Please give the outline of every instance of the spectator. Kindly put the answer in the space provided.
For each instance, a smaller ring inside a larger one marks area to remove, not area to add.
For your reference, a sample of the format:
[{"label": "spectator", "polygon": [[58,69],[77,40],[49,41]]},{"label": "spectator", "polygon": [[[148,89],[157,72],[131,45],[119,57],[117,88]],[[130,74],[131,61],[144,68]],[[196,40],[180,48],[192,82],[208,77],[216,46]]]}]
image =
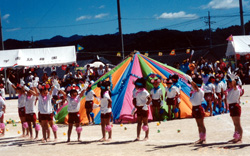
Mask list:
[{"label": "spectator", "polygon": [[[17,82],[16,77],[13,71],[14,70],[9,70],[8,77],[8,78],[12,83],[16,84]],[[8,84],[9,97],[10,99],[15,98],[16,98],[16,93],[14,89],[11,85]]]},{"label": "spectator", "polygon": [[105,68],[104,70],[103,65],[100,65],[98,70],[97,71],[97,79],[99,79],[103,74],[104,76],[105,70]]}]

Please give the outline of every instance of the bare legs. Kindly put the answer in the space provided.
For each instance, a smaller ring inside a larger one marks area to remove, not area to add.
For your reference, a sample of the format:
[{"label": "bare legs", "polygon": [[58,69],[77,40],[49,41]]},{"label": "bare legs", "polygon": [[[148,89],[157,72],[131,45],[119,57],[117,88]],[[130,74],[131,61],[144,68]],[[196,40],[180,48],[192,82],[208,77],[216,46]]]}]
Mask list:
[{"label": "bare legs", "polygon": [[[137,116],[137,139],[136,137],[135,141],[139,141],[140,139],[140,134],[142,126],[142,122],[144,126],[148,126],[148,117],[143,117],[139,116],[138,118]],[[145,133],[145,136],[144,141],[148,140],[149,131],[149,127],[148,129]]]},{"label": "bare legs", "polygon": [[[105,127],[108,125],[110,125],[110,118],[101,118],[101,125],[102,135],[102,139],[99,140],[102,141],[106,141],[106,132]],[[112,138],[112,129],[111,131],[107,133],[109,134],[108,140],[109,142]]]},{"label": "bare legs", "polygon": [[196,118],[196,122],[197,124],[200,137],[200,139],[194,143],[198,144],[202,144],[206,142],[206,138],[205,137],[201,137],[201,135],[205,136],[206,134],[206,129],[204,123],[204,118]]}]

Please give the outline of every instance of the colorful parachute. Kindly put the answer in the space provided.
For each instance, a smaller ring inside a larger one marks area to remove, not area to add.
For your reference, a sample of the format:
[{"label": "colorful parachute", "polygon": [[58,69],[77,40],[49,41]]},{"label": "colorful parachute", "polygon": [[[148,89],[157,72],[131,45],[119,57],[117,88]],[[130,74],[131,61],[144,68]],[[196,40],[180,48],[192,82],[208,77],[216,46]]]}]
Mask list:
[{"label": "colorful parachute", "polygon": [[[92,86],[93,90],[97,96],[100,96],[100,90],[97,86],[97,83],[102,80],[110,80],[112,83],[111,90],[112,88],[112,108],[113,118],[114,122],[134,122],[135,120],[131,113],[133,108],[132,99],[132,92],[134,88],[133,81],[140,77],[147,77],[151,73],[158,74],[164,79],[174,74],[178,74],[179,78],[179,83],[181,86],[181,92],[180,96],[181,100],[180,106],[181,112],[181,118],[186,118],[191,117],[192,105],[189,101],[190,86],[184,76],[184,73],[170,66],[165,65],[161,63],[143,55],[138,52],[130,55],[122,62],[110,71],[95,82]],[[58,122],[67,122],[67,105],[63,106],[55,117]],[[80,118],[82,123],[88,123],[85,108],[85,96],[81,101],[80,114]],[[95,122],[96,124],[100,123],[100,107],[93,110],[95,117]],[[147,90],[150,91],[154,86],[150,83],[150,79],[147,79]],[[165,94],[165,84],[161,83],[160,86]],[[149,120],[152,120],[152,115],[150,110]],[[95,98],[94,103],[99,103]],[[163,107],[167,110],[165,103]]]}]

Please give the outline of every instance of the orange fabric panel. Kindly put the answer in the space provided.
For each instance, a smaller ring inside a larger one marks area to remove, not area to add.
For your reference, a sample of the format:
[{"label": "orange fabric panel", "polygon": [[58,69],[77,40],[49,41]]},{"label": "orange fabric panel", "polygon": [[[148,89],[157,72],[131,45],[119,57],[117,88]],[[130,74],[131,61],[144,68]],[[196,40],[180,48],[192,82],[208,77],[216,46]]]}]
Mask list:
[{"label": "orange fabric panel", "polygon": [[[115,86],[122,76],[125,70],[126,70],[132,59],[131,57],[130,59],[129,59],[118,69],[112,74],[112,79],[113,87],[115,87]],[[82,124],[86,124],[88,123],[88,119],[86,114],[85,103],[85,98],[83,98],[80,103],[81,104],[79,112],[80,114],[80,120]],[[97,97],[101,96],[100,95],[100,91],[101,92],[100,88],[96,87],[96,88],[92,90],[94,91]],[[93,109],[93,113],[95,114],[95,117],[100,110],[100,108],[95,108],[97,109]],[[97,100],[95,98],[94,101],[95,104],[99,104]],[[66,116],[65,121],[66,124],[68,120],[68,116]]]},{"label": "orange fabric panel", "polygon": [[181,118],[188,118],[192,117],[192,105],[190,101],[189,100],[189,96],[187,96],[182,90],[180,93],[180,100],[181,98],[180,107],[179,105],[181,112]]},{"label": "orange fabric panel", "polygon": [[112,74],[112,80],[113,86],[114,88],[122,76],[125,70],[126,70],[132,59],[130,56],[130,59],[129,59],[117,70]]}]

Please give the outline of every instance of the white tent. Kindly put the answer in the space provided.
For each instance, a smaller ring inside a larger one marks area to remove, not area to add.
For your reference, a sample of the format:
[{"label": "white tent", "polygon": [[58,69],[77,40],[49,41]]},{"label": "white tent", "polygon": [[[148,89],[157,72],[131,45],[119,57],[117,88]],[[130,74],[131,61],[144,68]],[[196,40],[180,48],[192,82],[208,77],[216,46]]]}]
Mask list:
[{"label": "white tent", "polygon": [[76,62],[76,56],[75,47],[73,46],[67,46],[63,47],[43,48],[26,49],[6,50],[0,51],[0,67],[4,67],[25,66],[29,66],[27,67],[38,66],[44,67],[53,66],[58,66],[67,64],[71,64]]},{"label": "white tent", "polygon": [[228,41],[227,49],[226,54],[226,56],[237,55],[235,54],[243,55],[250,54],[250,35],[246,35],[242,36],[232,36],[232,39]]}]

